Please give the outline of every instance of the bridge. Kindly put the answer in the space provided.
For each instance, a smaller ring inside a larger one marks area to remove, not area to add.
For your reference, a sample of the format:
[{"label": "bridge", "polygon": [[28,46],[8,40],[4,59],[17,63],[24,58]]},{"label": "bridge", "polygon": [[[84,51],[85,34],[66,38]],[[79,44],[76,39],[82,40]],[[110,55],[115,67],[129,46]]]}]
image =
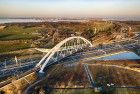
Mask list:
[{"label": "bridge", "polygon": [[36,66],[36,67],[40,67],[40,69],[39,73],[44,73],[43,69],[44,70],[46,66],[50,65],[62,59],[75,53],[83,49],[88,47],[92,47],[93,46],[91,42],[84,38],[79,36],[75,37],[73,37],[67,38],[62,41],[59,43],[48,52],[41,60]]}]

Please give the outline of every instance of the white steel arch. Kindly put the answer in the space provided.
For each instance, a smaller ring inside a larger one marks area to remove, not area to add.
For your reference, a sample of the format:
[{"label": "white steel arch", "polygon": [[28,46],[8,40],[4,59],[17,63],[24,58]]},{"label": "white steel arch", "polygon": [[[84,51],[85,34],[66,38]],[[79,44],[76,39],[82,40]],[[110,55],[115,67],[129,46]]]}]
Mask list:
[{"label": "white steel arch", "polygon": [[[73,48],[73,49],[77,51],[77,50],[86,47],[84,46],[92,47],[93,46],[91,42],[84,38],[79,36],[73,36],[75,37],[70,37],[65,39],[59,43],[48,52],[40,61],[36,66],[36,67],[40,67],[40,71],[38,72],[43,72],[44,69],[49,62],[50,60],[56,52],[62,51],[62,49],[61,49],[64,44],[66,49],[65,50],[69,49],[69,50]],[[76,39],[76,43],[73,42],[73,45],[72,43],[70,47],[68,43],[68,46],[66,43],[67,43],[70,41],[72,41],[70,40],[75,41]],[[79,41],[83,41],[84,43],[85,44],[80,44],[80,46],[77,42]],[[57,62],[57,58],[56,60],[57,56],[55,59]]]}]

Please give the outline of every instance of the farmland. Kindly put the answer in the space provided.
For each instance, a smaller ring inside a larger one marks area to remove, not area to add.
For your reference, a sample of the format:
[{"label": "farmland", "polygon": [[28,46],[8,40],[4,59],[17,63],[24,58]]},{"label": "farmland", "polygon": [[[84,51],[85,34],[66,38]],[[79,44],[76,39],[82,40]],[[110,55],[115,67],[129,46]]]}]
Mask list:
[{"label": "farmland", "polygon": [[[61,65],[57,66],[57,68],[55,69],[56,70],[50,73],[49,71],[48,74],[49,75],[46,80],[49,87],[58,88],[82,88],[87,87],[89,86],[89,82],[87,76],[86,78],[86,74],[84,70],[82,65],[80,64],[78,65],[72,65],[72,67],[70,67],[66,65]],[[52,70],[54,70],[54,69],[53,67]]]},{"label": "farmland", "polygon": [[33,32],[37,32],[38,28],[23,28],[22,26],[12,25],[14,26],[9,26],[5,27],[2,31],[1,29],[0,40],[4,40],[2,41],[7,40],[24,40],[33,39],[37,37],[36,35],[32,35],[31,33]]},{"label": "farmland", "polygon": [[[84,62],[80,63],[81,62],[74,64],[76,63],[68,64],[59,64],[55,65],[48,70],[45,82],[44,82],[45,84],[40,87],[45,86],[47,86],[47,89],[51,88],[52,89],[51,91],[45,90],[46,91],[50,92],[50,94],[60,94],[65,92],[65,94],[82,94],[82,92],[86,92],[83,94],[101,94],[97,92],[95,93],[94,89],[90,89],[91,84],[87,76],[86,72],[84,68],[84,64],[88,64],[88,67],[94,80],[96,85],[95,87],[102,87],[104,91],[109,93],[107,94],[119,94],[126,91],[132,94],[138,94],[139,90],[138,89],[126,88],[120,88],[124,86],[131,87],[140,86],[140,80],[139,82],[140,77],[140,73],[139,72],[127,69],[124,68],[127,67],[120,64],[123,63],[124,62],[129,64],[127,65],[133,65],[137,64],[139,65],[138,61],[121,61],[122,60],[118,61],[99,61],[95,63],[88,63]],[[113,87],[121,87],[119,88],[112,88],[107,85],[112,84],[113,84]],[[111,66],[111,62],[113,65],[122,66],[121,68],[113,66]],[[118,65],[117,63],[121,62]]]},{"label": "farmland", "polygon": [[113,83],[115,86],[139,86],[140,84],[140,80],[139,82],[140,77],[140,73],[133,71],[125,69],[123,69],[116,67],[107,66],[97,65],[98,66],[94,65],[89,65],[89,68],[91,71],[96,83],[100,85],[107,86],[107,84]]},{"label": "farmland", "polygon": [[[95,81],[96,82],[100,84],[105,85],[108,83],[113,83],[117,86],[139,86],[140,84],[140,80],[139,82],[140,77],[140,73],[135,71],[125,69],[125,67],[123,68],[115,67],[113,66],[101,65],[97,63],[98,64],[88,64],[89,70],[90,70]],[[55,71],[50,73],[48,71],[49,76],[48,76],[47,80],[49,80],[48,85],[51,85],[53,87],[57,87],[57,88],[62,86],[64,87],[68,86],[67,87],[82,85],[81,86],[87,87],[90,85],[85,83],[89,83],[87,76],[83,67],[83,64],[86,64],[84,63],[82,63],[77,65],[77,64],[69,66],[66,65],[62,65],[56,66],[60,68]],[[72,84],[67,84],[70,83]],[[52,69],[54,69],[53,67]]]},{"label": "farmland", "polygon": [[38,32],[36,31],[40,29],[38,28],[26,28],[26,29],[21,26],[13,25],[12,26],[8,26],[6,27],[2,30],[0,30],[0,53],[4,52],[8,52],[17,50],[26,49],[31,47],[32,40],[38,38],[38,35],[32,34],[32,32]]}]

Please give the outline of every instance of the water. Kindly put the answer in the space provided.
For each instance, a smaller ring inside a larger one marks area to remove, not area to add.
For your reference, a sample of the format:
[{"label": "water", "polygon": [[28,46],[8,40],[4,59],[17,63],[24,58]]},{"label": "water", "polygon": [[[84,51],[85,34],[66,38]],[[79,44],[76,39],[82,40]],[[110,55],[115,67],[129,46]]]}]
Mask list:
[{"label": "water", "polygon": [[109,56],[104,57],[97,59],[100,60],[127,60],[136,59],[140,59],[140,57],[136,54],[132,52],[122,52],[124,53],[120,53]]},{"label": "water", "polygon": [[43,20],[35,19],[0,19],[0,24],[7,23],[19,23],[32,22],[41,22]]},{"label": "water", "polygon": [[58,22],[62,21],[71,22],[84,22],[88,20],[73,20],[69,19],[71,20],[67,19],[63,20],[64,19],[32,19],[34,18],[28,19],[30,18],[26,19],[20,19],[22,18],[12,19],[9,18],[5,19],[0,19],[0,24],[9,23],[19,23],[32,22]]}]

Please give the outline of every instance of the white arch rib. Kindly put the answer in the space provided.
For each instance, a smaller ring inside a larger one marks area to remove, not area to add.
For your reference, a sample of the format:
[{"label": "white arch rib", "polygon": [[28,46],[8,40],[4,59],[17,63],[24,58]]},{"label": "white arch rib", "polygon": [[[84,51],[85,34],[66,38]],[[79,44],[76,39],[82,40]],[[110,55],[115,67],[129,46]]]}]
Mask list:
[{"label": "white arch rib", "polygon": [[[40,65],[41,69],[40,72],[43,72],[44,69],[53,55],[54,55],[56,51],[58,51],[61,46],[65,43],[73,39],[79,39],[83,40],[87,45],[88,43],[90,48],[91,47],[93,46],[91,42],[84,38],[79,36],[73,36],[75,37],[70,37],[65,39],[59,43],[48,52],[40,61],[36,66],[37,67],[39,67]],[[45,61],[45,63],[42,62]],[[46,58],[46,62],[45,60]]]}]

